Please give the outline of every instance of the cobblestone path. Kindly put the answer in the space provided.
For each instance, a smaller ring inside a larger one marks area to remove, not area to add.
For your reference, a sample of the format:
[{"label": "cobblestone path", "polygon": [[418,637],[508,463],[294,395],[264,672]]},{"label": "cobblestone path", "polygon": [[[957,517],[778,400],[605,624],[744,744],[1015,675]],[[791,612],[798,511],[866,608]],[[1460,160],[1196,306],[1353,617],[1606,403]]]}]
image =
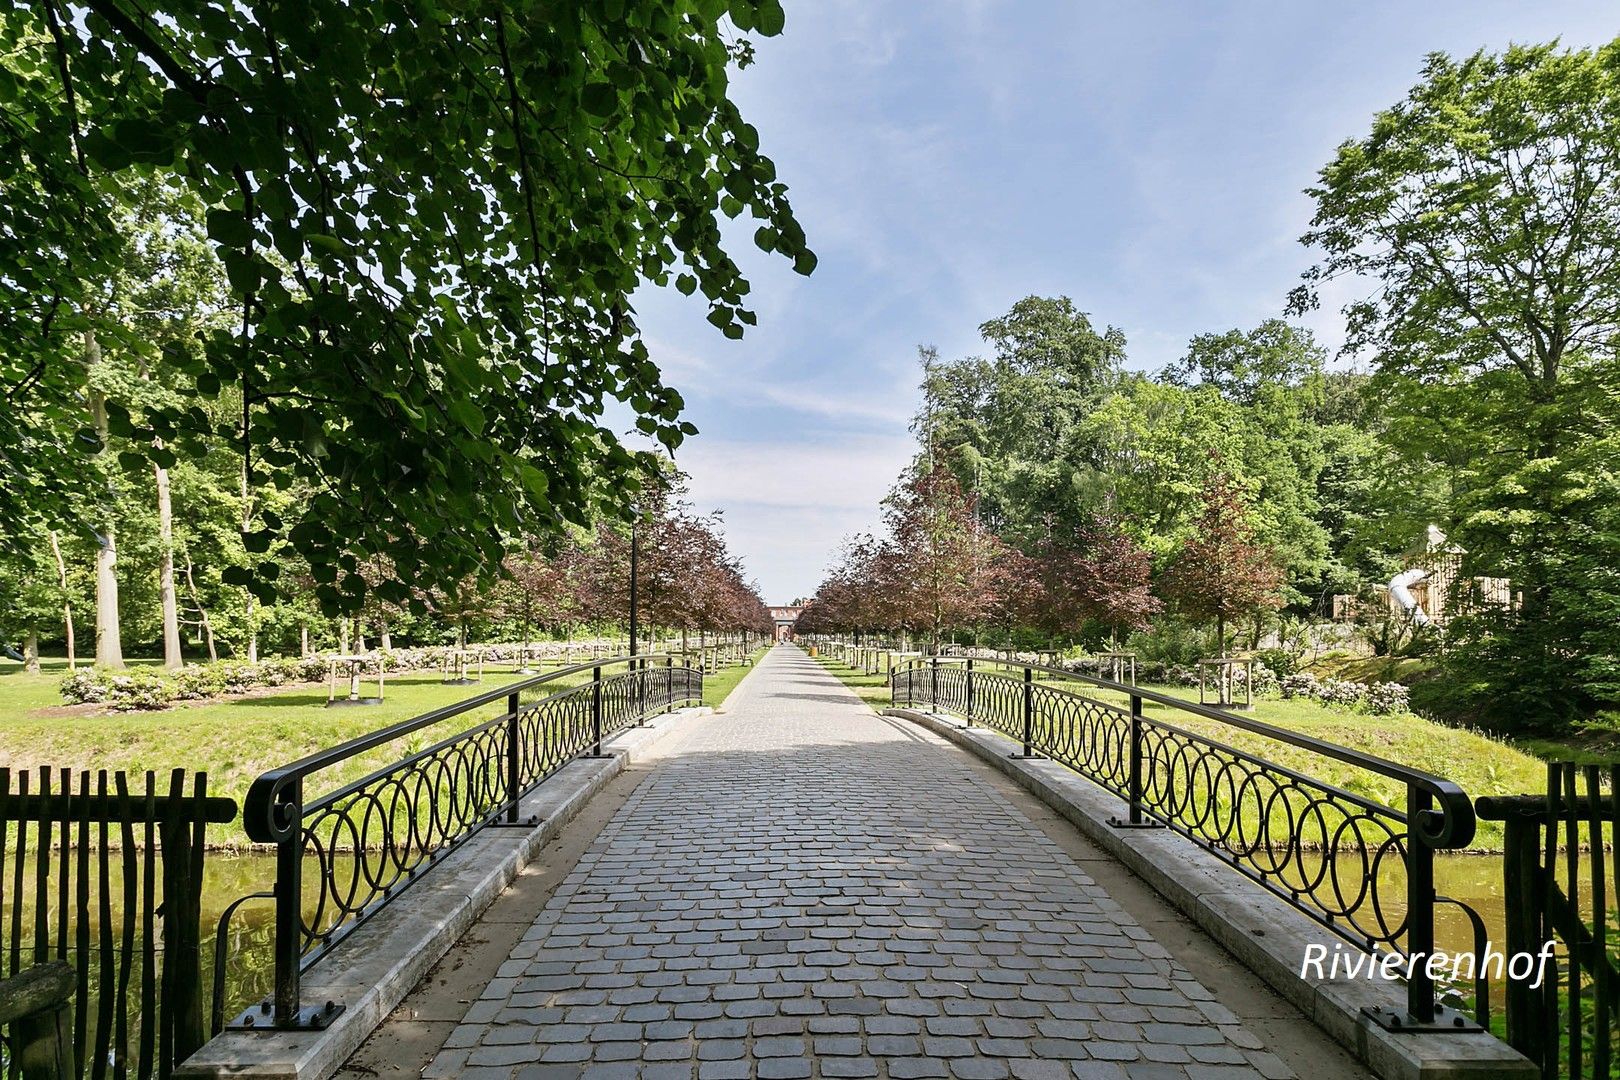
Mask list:
[{"label": "cobblestone path", "polygon": [[425,1076],[640,1077],[652,1080],[763,1078],[1168,1078],[1287,1077],[1289,1071],[1033,823],[986,782],[961,752],[903,722],[878,717],[799,649],[779,645],[733,694],[726,713],[696,720],[581,859],[427,1070]]}]

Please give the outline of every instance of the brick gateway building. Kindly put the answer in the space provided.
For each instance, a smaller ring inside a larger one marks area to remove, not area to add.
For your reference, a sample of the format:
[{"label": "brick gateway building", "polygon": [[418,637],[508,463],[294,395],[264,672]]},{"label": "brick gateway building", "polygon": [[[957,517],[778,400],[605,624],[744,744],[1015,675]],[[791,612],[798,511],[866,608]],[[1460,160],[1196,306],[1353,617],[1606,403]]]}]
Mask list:
[{"label": "brick gateway building", "polygon": [[779,642],[793,639],[793,626],[802,610],[803,606],[773,606],[769,608],[774,623],[774,640]]}]

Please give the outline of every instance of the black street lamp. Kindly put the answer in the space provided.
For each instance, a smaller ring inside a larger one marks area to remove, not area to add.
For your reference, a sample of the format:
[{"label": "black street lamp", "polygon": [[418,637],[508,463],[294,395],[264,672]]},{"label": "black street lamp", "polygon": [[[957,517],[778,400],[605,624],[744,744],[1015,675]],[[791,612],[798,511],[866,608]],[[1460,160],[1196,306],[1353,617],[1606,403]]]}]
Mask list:
[{"label": "black street lamp", "polygon": [[629,653],[632,657],[637,655],[639,626],[638,609],[638,563],[639,541],[638,528],[640,509],[638,504],[632,522],[630,552],[629,630]]}]

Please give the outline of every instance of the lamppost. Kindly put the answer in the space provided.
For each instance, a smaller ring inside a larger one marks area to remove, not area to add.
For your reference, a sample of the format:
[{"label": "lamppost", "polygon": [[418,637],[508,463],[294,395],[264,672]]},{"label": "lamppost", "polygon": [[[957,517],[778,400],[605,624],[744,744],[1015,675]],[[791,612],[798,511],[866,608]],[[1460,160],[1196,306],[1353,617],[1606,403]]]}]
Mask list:
[{"label": "lamppost", "polygon": [[638,577],[639,543],[638,525],[640,514],[639,503],[632,518],[630,552],[629,630],[629,654],[633,657],[637,655],[639,626],[638,609]]}]

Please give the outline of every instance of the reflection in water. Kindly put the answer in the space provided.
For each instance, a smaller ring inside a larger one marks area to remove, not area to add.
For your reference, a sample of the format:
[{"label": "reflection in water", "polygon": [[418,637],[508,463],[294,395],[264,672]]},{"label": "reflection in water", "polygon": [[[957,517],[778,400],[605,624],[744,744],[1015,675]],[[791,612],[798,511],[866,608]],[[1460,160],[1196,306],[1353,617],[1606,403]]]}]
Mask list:
[{"label": "reflection in water", "polygon": [[[230,904],[247,894],[272,890],[275,876],[274,853],[239,854],[212,852],[204,860],[204,878],[201,896],[201,971],[204,984],[204,1023],[210,1023],[219,917]],[[230,922],[225,981],[225,1020],[269,994],[273,981],[273,903],[267,898],[248,901],[236,910]],[[8,875],[0,894],[0,957],[10,958],[14,916],[19,929],[20,958],[26,964],[32,952],[35,899],[32,889],[25,887],[20,914],[13,911],[16,901],[10,872],[15,866],[15,851],[8,851],[6,862]],[[101,926],[99,904],[91,903],[88,911],[69,915],[68,959],[75,961],[78,919],[86,919],[92,949],[99,946]],[[123,861],[115,856],[108,864],[110,896],[121,899]],[[52,957],[59,920],[57,889],[47,890]],[[122,948],[123,905],[115,901],[110,907],[112,939]],[[312,859],[305,868],[307,900],[314,898],[310,880],[318,872]],[[138,985],[141,930],[137,925],[133,977]],[[334,858],[339,873],[347,872],[353,858],[339,853]],[[89,1010],[95,1013],[98,987],[93,982],[89,989]],[[138,1031],[138,1016],[128,1017],[133,1029]],[[34,853],[30,852],[28,871],[33,872]],[[5,1060],[0,1056],[0,1075]]]},{"label": "reflection in water", "polygon": [[[1435,884],[1437,894],[1466,904],[1478,913],[1484,925],[1486,939],[1495,951],[1506,952],[1506,943],[1503,865],[1501,856],[1496,854],[1452,854],[1437,856],[1435,862]],[[1458,905],[1442,903],[1436,907],[1436,950],[1447,953],[1477,951],[1472,923]],[[1503,1005],[1503,980],[1490,977],[1490,1010],[1499,1015]],[[1580,865],[1580,886],[1584,906],[1590,903],[1590,860],[1582,859]],[[1403,906],[1389,913],[1391,924],[1397,924],[1405,916]],[[1308,855],[1305,862],[1310,866],[1320,865],[1321,855]],[[1475,989],[1471,985],[1456,988],[1471,1000]]]}]

